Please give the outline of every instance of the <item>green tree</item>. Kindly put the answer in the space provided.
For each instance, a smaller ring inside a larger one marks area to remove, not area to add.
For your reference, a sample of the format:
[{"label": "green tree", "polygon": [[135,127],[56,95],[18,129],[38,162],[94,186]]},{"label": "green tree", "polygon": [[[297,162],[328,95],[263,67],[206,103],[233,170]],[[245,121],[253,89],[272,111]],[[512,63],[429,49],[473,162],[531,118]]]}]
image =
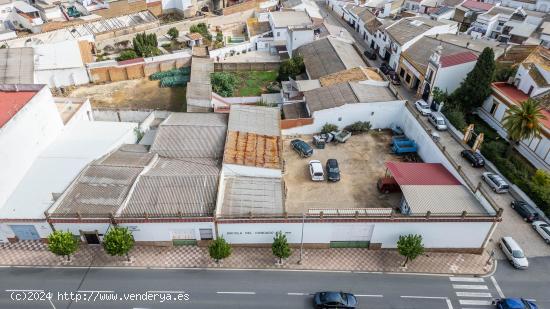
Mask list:
[{"label": "green tree", "polygon": [[469,72],[459,88],[454,91],[450,97],[452,103],[460,106],[463,111],[468,112],[473,112],[473,109],[480,106],[483,102],[491,93],[491,89],[490,85],[494,79],[495,69],[494,53],[491,48],[487,47],[483,51],[478,58],[478,60],[473,70]]},{"label": "green tree", "polygon": [[290,76],[290,78],[296,78],[296,76],[301,74],[305,72],[305,66],[303,61],[303,57],[300,55],[295,55],[290,59],[284,60],[281,64],[279,68],[279,74],[278,78],[280,82],[281,81],[288,80]]},{"label": "green tree", "polygon": [[117,61],[121,61],[138,58],[138,56],[134,50],[125,50],[127,51],[122,51],[119,56],[119,57],[116,58]]},{"label": "green tree", "polygon": [[286,235],[280,231],[275,233],[277,234],[276,235],[272,244],[272,251],[275,256],[279,258],[279,264],[283,263],[282,262],[282,259],[284,259],[288,258],[291,254],[291,250],[287,241]]},{"label": "green tree", "polygon": [[174,27],[170,28],[167,32],[167,33],[173,41],[174,40],[179,36],[179,30],[178,32],[177,28]]},{"label": "green tree", "polygon": [[402,266],[405,267],[409,260],[413,260],[420,255],[424,253],[424,248],[422,242],[422,236],[420,235],[408,234],[410,235],[400,235],[397,244],[397,248],[400,255],[404,256],[406,258]]},{"label": "green tree", "polygon": [[325,123],[327,124],[323,125],[321,132],[323,134],[324,134],[339,130],[338,129],[338,126],[334,124]]},{"label": "green tree", "polygon": [[190,32],[193,33],[197,33],[201,34],[202,37],[207,40],[210,41],[212,40],[212,36],[209,31],[207,25],[204,23],[199,23],[195,25],[192,25],[190,28]]},{"label": "green tree", "polygon": [[236,87],[239,81],[237,77],[233,73],[227,72],[216,72],[211,74],[211,78],[212,90],[218,94],[224,97],[229,97],[233,96]]},{"label": "green tree", "polygon": [[216,42],[223,42],[223,33],[220,31],[219,30],[216,34]]},{"label": "green tree", "polygon": [[127,260],[130,261],[129,252],[133,247],[135,242],[133,236],[129,230],[125,227],[112,227],[105,235],[103,239],[103,246],[105,250],[109,255],[116,256],[126,256]]},{"label": "green tree", "polygon": [[216,263],[219,263],[219,261],[228,257],[231,255],[231,248],[230,244],[227,243],[223,237],[219,237],[214,240],[213,240],[209,246],[209,253],[210,257],[214,259]]},{"label": "green tree", "polygon": [[542,112],[544,108],[538,100],[529,99],[520,105],[514,105],[509,108],[508,112],[504,118],[503,125],[507,132],[510,143],[509,151],[513,150],[513,146],[521,140],[540,136],[542,128],[541,120],[545,118]]},{"label": "green tree", "polygon": [[133,39],[133,47],[136,54],[141,57],[149,57],[158,55],[162,54],[158,48],[158,43],[157,39],[156,34],[152,33],[150,34],[142,33],[138,33]]},{"label": "green tree", "polygon": [[70,261],[70,256],[75,253],[78,247],[78,240],[74,237],[72,233],[68,231],[63,231],[57,230],[59,231],[55,231],[48,236],[48,247],[49,251],[57,255],[62,256],[66,256],[68,261]]}]

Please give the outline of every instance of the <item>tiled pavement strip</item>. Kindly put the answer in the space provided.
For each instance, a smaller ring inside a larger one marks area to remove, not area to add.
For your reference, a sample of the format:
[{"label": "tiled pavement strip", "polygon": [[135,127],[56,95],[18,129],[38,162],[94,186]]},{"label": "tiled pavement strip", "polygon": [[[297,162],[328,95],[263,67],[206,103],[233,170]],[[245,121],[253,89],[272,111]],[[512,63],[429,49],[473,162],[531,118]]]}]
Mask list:
[{"label": "tiled pavement strip", "polygon": [[302,264],[298,265],[299,255],[299,249],[293,249],[292,256],[281,265],[276,264],[277,259],[272,255],[271,248],[248,248],[236,247],[229,258],[216,265],[208,255],[207,248],[194,246],[169,247],[137,246],[130,252],[132,262],[127,262],[125,257],[113,257],[106,254],[101,246],[82,245],[68,263],[64,259],[49,252],[46,245],[39,242],[23,241],[12,244],[5,244],[0,247],[0,265],[9,266],[29,266],[136,267],[183,268],[225,268],[248,269],[282,269],[305,270],[338,271],[391,272],[416,273],[467,274],[486,274],[491,270],[491,266],[486,266],[488,255],[440,253],[429,252],[409,263],[406,269],[400,268],[403,258],[394,250],[375,250],[348,248],[336,249],[304,249]]}]

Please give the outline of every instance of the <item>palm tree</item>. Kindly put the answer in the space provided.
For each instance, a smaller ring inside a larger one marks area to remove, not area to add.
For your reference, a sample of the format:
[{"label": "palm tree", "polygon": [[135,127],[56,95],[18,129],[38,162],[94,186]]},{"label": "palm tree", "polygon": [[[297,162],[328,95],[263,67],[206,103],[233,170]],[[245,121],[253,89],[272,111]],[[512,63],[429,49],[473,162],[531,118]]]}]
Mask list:
[{"label": "palm tree", "polygon": [[541,123],[541,119],[546,119],[542,112],[543,111],[543,107],[539,101],[530,98],[520,105],[514,105],[510,107],[507,114],[504,118],[503,126],[507,131],[510,142],[509,153],[513,148],[513,146],[517,144],[522,140],[540,136],[542,126]]}]

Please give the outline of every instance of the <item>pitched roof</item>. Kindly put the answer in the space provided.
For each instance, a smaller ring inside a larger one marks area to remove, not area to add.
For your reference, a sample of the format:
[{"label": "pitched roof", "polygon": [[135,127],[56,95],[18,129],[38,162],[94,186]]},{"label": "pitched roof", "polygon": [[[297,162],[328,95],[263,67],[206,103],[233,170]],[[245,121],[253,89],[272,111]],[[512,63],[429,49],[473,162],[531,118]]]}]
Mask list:
[{"label": "pitched roof", "polygon": [[125,206],[116,215],[122,217],[141,217],[145,215],[153,217],[170,217],[185,216],[189,217],[200,216],[212,216],[214,211],[220,170],[216,160],[210,159],[178,159],[160,158],[150,170],[139,177],[131,196]]},{"label": "pitched roof", "polygon": [[477,61],[477,55],[472,52],[468,51],[464,51],[466,52],[461,52],[453,54],[442,56],[440,59],[440,63],[443,68],[471,62]]},{"label": "pitched roof", "polygon": [[179,158],[219,158],[222,156],[227,127],[227,114],[205,113],[172,113],[159,127],[154,141],[151,147],[151,151],[155,152],[164,157]]},{"label": "pitched roof", "polygon": [[225,179],[225,186],[221,211],[221,216],[248,216],[249,214],[256,215],[279,215],[283,213],[283,186],[281,178],[242,177],[230,177]]},{"label": "pitched roof", "polygon": [[228,124],[228,131],[236,131],[248,133],[255,133],[261,135],[276,136],[280,136],[280,127],[279,123],[280,119],[280,112],[278,108],[258,106],[236,105],[231,106]]},{"label": "pitched roof", "polygon": [[431,29],[435,26],[443,25],[443,23],[436,21],[423,17],[413,17],[411,18],[404,18],[393,24],[385,28],[386,33],[388,33],[398,44],[402,45],[408,42],[418,36],[421,35]]},{"label": "pitched roof", "polygon": [[4,126],[14,116],[31,100],[38,91],[0,91],[0,128]]},{"label": "pitched roof", "polygon": [[0,49],[0,84],[34,84],[34,49],[31,47],[23,47],[21,48],[8,48]]},{"label": "pitched roof", "polygon": [[462,185],[441,163],[419,163],[397,162],[386,162],[386,166],[400,186],[407,185]]},{"label": "pitched roof", "polygon": [[360,20],[362,20],[365,25],[366,29],[370,32],[368,33],[374,34],[376,31],[382,24],[371,11],[367,9],[367,10],[364,11],[358,16]]},{"label": "pitched roof", "polygon": [[[471,215],[487,215],[487,212],[475,197],[465,186],[459,185],[440,185],[434,186],[412,185],[405,185],[401,187],[403,195],[407,202],[412,214],[426,214],[429,210],[433,215],[442,214],[453,214],[458,216],[464,211]],[[445,197],[444,203],[441,197]]]}]

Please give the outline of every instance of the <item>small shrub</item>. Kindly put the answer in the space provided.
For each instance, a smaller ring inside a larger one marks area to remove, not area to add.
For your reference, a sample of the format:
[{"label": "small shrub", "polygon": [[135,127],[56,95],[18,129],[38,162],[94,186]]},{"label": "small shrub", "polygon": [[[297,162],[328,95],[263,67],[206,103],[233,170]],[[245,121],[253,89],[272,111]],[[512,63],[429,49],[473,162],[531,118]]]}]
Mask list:
[{"label": "small shrub", "polygon": [[358,121],[346,127],[345,130],[352,132],[353,134],[366,132],[370,131],[371,127],[372,127],[370,122],[366,121]]},{"label": "small shrub", "polygon": [[443,113],[449,121],[457,130],[461,130],[461,131],[467,126],[465,118],[463,112],[456,108],[451,108],[453,109],[445,109],[444,108]]},{"label": "small shrub", "polygon": [[216,72],[211,74],[211,78],[212,90],[220,95],[224,97],[229,97],[233,96],[236,87],[238,83],[238,78],[234,74],[226,72]]},{"label": "small shrub", "polygon": [[332,124],[326,123],[322,128],[321,133],[324,134],[329,133],[333,131],[337,131],[338,130],[338,126],[334,124]]},{"label": "small shrub", "polygon": [[131,50],[127,50],[120,53],[119,57],[116,58],[117,61],[121,61],[133,59],[138,58],[138,56],[135,51]]},{"label": "small shrub", "polygon": [[167,32],[168,36],[170,36],[171,39],[174,40],[179,36],[179,31],[174,27],[170,28]]},{"label": "small shrub", "polygon": [[172,45],[171,43],[166,43],[164,44],[163,44],[160,46],[166,49],[170,49]]}]

